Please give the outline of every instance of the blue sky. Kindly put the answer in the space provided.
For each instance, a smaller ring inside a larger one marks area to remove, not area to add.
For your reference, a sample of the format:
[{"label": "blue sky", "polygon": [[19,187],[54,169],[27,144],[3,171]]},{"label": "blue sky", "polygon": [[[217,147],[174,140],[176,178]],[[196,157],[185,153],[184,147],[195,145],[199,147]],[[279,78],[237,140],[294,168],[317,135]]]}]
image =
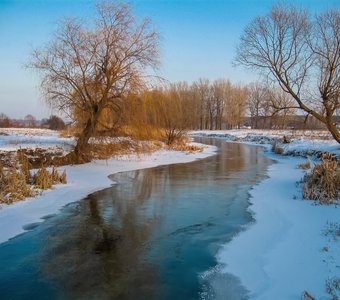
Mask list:
[{"label": "blue sky", "polygon": [[[146,16],[150,17],[155,27],[161,35],[161,68],[159,72],[161,76],[171,81],[180,81],[184,80],[191,82],[201,77],[205,77],[213,80],[219,78],[227,78],[233,81],[246,83],[256,79],[256,75],[244,69],[232,67],[232,63],[239,38],[245,26],[254,18],[269,11],[272,5],[278,1],[270,0],[142,0],[130,0],[134,13],[141,18]],[[44,44],[52,37],[57,25],[57,21],[64,17],[71,16],[86,18],[91,18],[95,1],[91,0],[0,0],[0,113],[4,112],[11,117],[19,118],[31,113],[39,118],[48,116],[51,112],[44,102],[40,94],[38,77],[31,71],[23,67],[27,61],[31,50]],[[332,7],[340,5],[338,0],[298,0],[289,2],[301,7],[307,8],[313,13]]]}]

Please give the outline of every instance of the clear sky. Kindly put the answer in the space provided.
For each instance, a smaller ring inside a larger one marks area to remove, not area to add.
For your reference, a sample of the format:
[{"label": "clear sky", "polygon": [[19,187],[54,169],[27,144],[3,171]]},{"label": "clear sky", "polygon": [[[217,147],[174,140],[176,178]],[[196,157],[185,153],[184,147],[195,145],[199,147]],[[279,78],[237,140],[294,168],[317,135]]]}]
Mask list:
[{"label": "clear sky", "polygon": [[[272,5],[278,2],[273,0],[130,0],[134,13],[139,17],[150,17],[155,27],[161,35],[161,65],[160,75],[171,81],[180,81],[184,80],[191,82],[201,77],[205,77],[213,80],[219,78],[227,78],[234,82],[241,82],[246,83],[256,79],[256,75],[244,69],[232,67],[232,63],[239,38],[245,26],[258,15],[262,15],[269,11]],[[51,112],[45,104],[40,94],[38,78],[34,72],[24,68],[24,64],[28,61],[31,50],[42,45],[52,38],[57,25],[57,21],[64,17],[71,16],[86,18],[91,18],[96,1],[90,0],[0,0],[0,111],[14,118],[21,118],[28,114],[41,118],[48,116]],[[340,6],[340,0],[298,0],[288,2],[308,9],[313,13],[331,7]]]}]

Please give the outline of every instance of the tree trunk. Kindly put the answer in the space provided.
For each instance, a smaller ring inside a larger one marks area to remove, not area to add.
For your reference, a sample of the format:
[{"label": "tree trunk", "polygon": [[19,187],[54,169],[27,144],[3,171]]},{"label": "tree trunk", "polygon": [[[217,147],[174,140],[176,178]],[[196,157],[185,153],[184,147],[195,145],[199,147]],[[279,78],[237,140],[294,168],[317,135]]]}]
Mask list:
[{"label": "tree trunk", "polygon": [[90,118],[87,122],[85,127],[83,131],[79,136],[74,151],[76,162],[77,163],[82,163],[90,161],[89,153],[88,152],[89,140],[92,134],[92,123]]},{"label": "tree trunk", "polygon": [[340,135],[339,130],[334,122],[332,117],[330,116],[331,117],[327,117],[326,121],[326,125],[333,138],[340,144]]}]

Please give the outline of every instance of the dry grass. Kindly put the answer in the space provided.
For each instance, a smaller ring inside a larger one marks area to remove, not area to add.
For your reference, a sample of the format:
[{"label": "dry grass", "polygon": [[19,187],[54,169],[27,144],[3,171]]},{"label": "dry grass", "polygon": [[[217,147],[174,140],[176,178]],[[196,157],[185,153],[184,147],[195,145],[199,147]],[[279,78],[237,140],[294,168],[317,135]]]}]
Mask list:
[{"label": "dry grass", "polygon": [[76,127],[70,126],[66,126],[66,128],[64,129],[59,131],[59,133],[60,137],[65,138],[70,138],[76,136],[79,132],[79,131]]},{"label": "dry grass", "polygon": [[304,163],[299,164],[298,167],[299,168],[305,170],[309,170],[311,168],[311,164],[310,159],[306,159],[308,160]]},{"label": "dry grass", "polygon": [[26,179],[25,175],[21,170],[17,170],[14,166],[6,170],[2,170],[0,186],[0,203],[10,204],[17,201],[22,200],[25,198],[34,196],[36,193],[31,187],[31,186],[26,183]]},{"label": "dry grass", "polygon": [[168,147],[172,150],[177,151],[184,151],[189,153],[193,153],[202,152],[204,148],[193,145],[192,145],[185,143],[176,143]]},{"label": "dry grass", "polygon": [[32,197],[38,194],[38,189],[46,189],[51,188],[53,184],[67,183],[66,173],[65,171],[60,175],[54,167],[50,173],[45,167],[38,170],[36,174],[33,177],[30,171],[31,166],[27,157],[22,151],[18,151],[14,159],[5,168],[0,161],[0,203],[10,204],[24,199],[28,197]]},{"label": "dry grass", "polygon": [[51,188],[53,184],[53,177],[51,173],[44,167],[38,170],[38,171],[34,176],[34,183],[37,188],[45,190]]},{"label": "dry grass", "polygon": [[67,182],[66,171],[64,170],[62,174],[59,174],[57,168],[53,167],[51,171],[50,171],[44,167],[41,167],[33,177],[33,183],[35,186],[37,188],[45,190],[46,189],[50,189],[53,185],[58,184],[66,184]]},{"label": "dry grass", "polygon": [[284,149],[281,147],[279,147],[277,141],[274,141],[272,144],[272,151],[275,153],[280,155],[284,154]]},{"label": "dry grass", "polygon": [[160,150],[163,146],[162,142],[156,141],[151,141],[147,142],[131,140],[131,139],[124,140],[113,142],[106,142],[104,139],[102,142],[90,145],[90,149],[91,157],[95,159],[107,159],[116,156],[135,154],[150,153]]},{"label": "dry grass", "polygon": [[326,157],[325,156],[322,160],[321,164],[316,164],[310,173],[305,175],[303,179],[303,198],[313,200],[317,200],[324,204],[330,204],[334,203],[339,200],[340,190],[340,168],[338,164],[335,160],[331,160]]}]

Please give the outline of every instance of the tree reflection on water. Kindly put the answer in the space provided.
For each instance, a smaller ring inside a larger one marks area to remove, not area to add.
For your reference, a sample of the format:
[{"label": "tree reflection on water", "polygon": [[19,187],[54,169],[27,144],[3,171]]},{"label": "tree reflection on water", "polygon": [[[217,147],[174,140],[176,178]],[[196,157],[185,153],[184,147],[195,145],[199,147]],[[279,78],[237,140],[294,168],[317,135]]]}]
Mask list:
[{"label": "tree reflection on water", "polygon": [[[138,284],[144,291],[143,297],[136,295],[136,299],[148,299],[152,289],[148,292],[148,288],[157,277],[157,266],[144,263],[142,259],[150,234],[159,222],[157,215],[149,215],[145,218],[139,211],[145,202],[150,196],[152,190],[161,191],[162,185],[153,185],[155,173],[150,170],[123,173],[119,176],[120,182],[125,181],[122,190],[116,189],[108,189],[92,194],[77,204],[69,207],[67,215],[62,222],[58,221],[50,236],[46,240],[41,268],[44,276],[64,287],[62,292],[66,298],[110,299],[113,295],[120,299],[134,299],[134,289],[129,286]],[[115,201],[120,198],[123,192],[125,201]]]}]

